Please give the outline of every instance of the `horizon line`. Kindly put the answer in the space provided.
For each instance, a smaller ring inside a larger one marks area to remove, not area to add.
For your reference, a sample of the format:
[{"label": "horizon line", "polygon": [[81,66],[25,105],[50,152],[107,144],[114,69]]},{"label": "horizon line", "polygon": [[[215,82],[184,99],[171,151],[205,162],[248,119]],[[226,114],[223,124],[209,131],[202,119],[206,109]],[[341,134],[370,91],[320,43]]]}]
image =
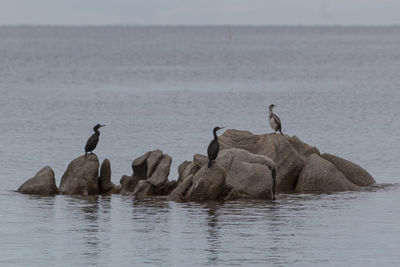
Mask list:
[{"label": "horizon line", "polygon": [[46,24],[42,23],[34,24],[22,24],[0,24],[0,27],[399,27],[400,24]]}]

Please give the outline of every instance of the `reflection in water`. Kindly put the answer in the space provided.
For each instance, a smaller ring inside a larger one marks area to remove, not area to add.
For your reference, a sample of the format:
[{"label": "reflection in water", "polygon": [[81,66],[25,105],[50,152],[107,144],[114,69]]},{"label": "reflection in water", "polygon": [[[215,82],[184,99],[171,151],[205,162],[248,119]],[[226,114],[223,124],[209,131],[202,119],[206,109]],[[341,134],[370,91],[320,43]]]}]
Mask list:
[{"label": "reflection in water", "polygon": [[99,215],[99,200],[100,196],[68,196],[66,199],[66,208],[67,216],[71,217],[73,224],[71,225],[70,234],[77,235],[78,240],[73,240],[74,245],[83,245],[82,249],[80,252],[86,258],[86,264],[93,265],[97,265],[100,252],[99,241],[99,225],[98,221]]},{"label": "reflection in water", "polygon": [[[13,193],[9,196],[0,194],[0,202],[12,197],[15,203],[12,208],[1,206],[2,214],[9,214],[0,218],[0,238],[7,241],[0,243],[0,264],[31,266],[51,265],[72,266],[124,265],[133,266],[228,266],[232,265],[253,266],[288,266],[331,265],[360,266],[371,264],[392,265],[399,261],[398,244],[400,230],[398,223],[399,205],[393,205],[399,194],[399,186],[372,192],[348,192],[333,194],[280,194],[277,201],[246,200],[225,202],[181,203],[170,202],[164,199],[138,199],[116,195],[88,197],[58,196],[53,198],[30,197]],[[375,242],[368,242],[371,237]]]},{"label": "reflection in water", "polygon": [[208,202],[206,206],[204,207],[208,212],[207,220],[208,222],[207,232],[208,232],[207,240],[208,246],[207,252],[209,252],[208,255],[208,260],[207,264],[212,265],[214,265],[218,260],[218,255],[220,251],[221,247],[221,242],[219,238],[218,227],[218,215],[219,217],[218,211],[219,203],[215,202]]}]

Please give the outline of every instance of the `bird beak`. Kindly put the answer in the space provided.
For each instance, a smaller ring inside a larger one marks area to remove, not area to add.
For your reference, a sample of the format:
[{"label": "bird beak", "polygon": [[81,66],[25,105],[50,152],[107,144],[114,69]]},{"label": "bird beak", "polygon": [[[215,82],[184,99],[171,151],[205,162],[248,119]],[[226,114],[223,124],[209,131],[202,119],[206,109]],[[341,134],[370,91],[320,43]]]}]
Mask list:
[{"label": "bird beak", "polygon": [[101,125],[101,127],[107,126],[105,125]]},{"label": "bird beak", "polygon": [[226,128],[224,127],[220,127],[220,130]]}]

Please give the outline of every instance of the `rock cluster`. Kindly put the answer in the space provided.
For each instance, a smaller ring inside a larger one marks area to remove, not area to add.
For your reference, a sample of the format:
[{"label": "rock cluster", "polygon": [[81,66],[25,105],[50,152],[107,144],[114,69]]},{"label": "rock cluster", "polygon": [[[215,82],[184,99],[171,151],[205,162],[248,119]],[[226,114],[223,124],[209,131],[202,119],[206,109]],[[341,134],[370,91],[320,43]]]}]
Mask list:
[{"label": "rock cluster", "polygon": [[146,153],[133,161],[132,166],[133,173],[129,176],[125,175],[120,179],[121,189],[121,194],[132,194],[137,197],[142,197],[162,195],[168,194],[176,185],[176,181],[168,181],[172,159],[168,154],[164,154],[159,150],[154,150]]},{"label": "rock cluster", "polygon": [[185,161],[178,166],[178,181],[168,181],[172,159],[168,154],[164,154],[161,150],[150,151],[132,161],[132,175],[123,175],[118,186],[111,182],[111,165],[109,160],[105,159],[100,166],[97,156],[93,154],[78,157],[71,162],[63,175],[58,189],[55,183],[54,172],[48,165],[19,187],[18,192],[27,194],[50,195],[60,194],[77,195],[114,194],[134,195],[135,197],[164,196],[168,195],[170,200],[183,201],[229,200],[240,198],[257,199],[273,199],[276,192],[318,192],[357,191],[362,186],[367,186],[375,183],[373,177],[357,164],[330,154],[320,154],[319,150],[301,141],[295,136],[272,134],[255,135],[247,131],[227,130],[223,135],[219,137],[220,151],[215,163],[211,168],[207,167],[208,158],[204,155],[194,154],[192,161]]}]

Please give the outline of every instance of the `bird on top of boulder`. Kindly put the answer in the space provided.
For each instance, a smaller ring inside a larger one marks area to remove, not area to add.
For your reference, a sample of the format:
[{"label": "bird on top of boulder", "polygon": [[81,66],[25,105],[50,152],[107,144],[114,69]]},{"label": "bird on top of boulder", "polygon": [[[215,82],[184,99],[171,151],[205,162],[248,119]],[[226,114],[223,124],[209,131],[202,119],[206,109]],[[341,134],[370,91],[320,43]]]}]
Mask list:
[{"label": "bird on top of boulder", "polygon": [[213,134],[214,138],[210,143],[207,150],[208,158],[209,159],[207,167],[209,168],[211,167],[213,162],[215,162],[216,157],[217,158],[219,150],[219,144],[218,140],[217,131],[218,131],[224,128],[225,127],[215,127],[213,130]]},{"label": "bird on top of boulder", "polygon": [[93,129],[94,130],[94,134],[88,139],[85,148],[85,157],[86,157],[88,152],[90,152],[92,154],[94,153],[92,152],[96,147],[98,143],[100,134],[99,129],[100,128],[106,126],[104,125],[96,124]]},{"label": "bird on top of boulder", "polygon": [[271,104],[269,107],[269,121],[271,128],[275,131],[275,135],[278,130],[283,137],[283,134],[281,130],[281,122],[279,118],[276,114],[273,113],[273,108],[277,105]]}]

